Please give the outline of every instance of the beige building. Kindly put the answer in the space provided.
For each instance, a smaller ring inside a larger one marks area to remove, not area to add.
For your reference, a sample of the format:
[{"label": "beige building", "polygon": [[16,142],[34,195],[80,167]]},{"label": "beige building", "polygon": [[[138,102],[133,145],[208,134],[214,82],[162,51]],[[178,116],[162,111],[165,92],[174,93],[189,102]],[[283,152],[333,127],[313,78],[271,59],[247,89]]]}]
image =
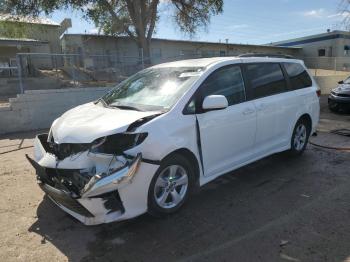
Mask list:
[{"label": "beige building", "polygon": [[[156,38],[151,40],[151,63],[154,64],[174,60],[202,57],[223,56],[233,56],[246,53],[256,53],[285,54],[300,57],[301,49],[292,47],[279,47],[264,45],[250,45],[210,42],[194,41],[176,40],[158,39]],[[141,52],[133,40],[127,37],[117,37],[101,35],[77,34],[65,34],[61,39],[63,53],[81,54],[83,58],[86,55],[105,55],[110,57],[110,61],[106,60],[106,63],[130,61],[138,60],[141,56]]]},{"label": "beige building", "polygon": [[[60,37],[67,28],[70,27],[70,20],[68,19],[63,20],[61,24],[56,23],[48,19],[17,16],[6,14],[0,14],[0,67],[12,66],[16,66],[16,53],[61,53]],[[50,63],[47,58],[37,58],[36,63],[45,65]]]}]

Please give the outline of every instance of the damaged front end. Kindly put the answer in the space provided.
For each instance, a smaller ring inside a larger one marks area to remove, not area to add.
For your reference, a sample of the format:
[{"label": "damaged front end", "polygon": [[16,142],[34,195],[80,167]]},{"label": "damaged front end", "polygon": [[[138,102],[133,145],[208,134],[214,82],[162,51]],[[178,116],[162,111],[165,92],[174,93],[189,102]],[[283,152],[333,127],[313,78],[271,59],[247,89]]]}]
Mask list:
[{"label": "damaged front end", "polygon": [[[131,184],[141,164],[142,158],[141,152],[134,156],[125,155],[125,151],[141,143],[147,137],[147,133],[133,134],[135,133],[122,133],[97,139],[91,143],[81,144],[56,144],[52,135],[44,134],[38,135],[35,140],[34,153],[34,160],[27,156],[29,161],[35,169],[37,174],[38,183],[45,193],[60,207],[65,211],[87,225],[105,223],[125,219],[134,215],[126,211],[127,200],[122,198],[128,196],[131,189],[125,190],[124,188]],[[150,172],[154,172],[157,167],[143,167],[149,168]],[[146,207],[142,207],[136,212],[141,213]]]}]

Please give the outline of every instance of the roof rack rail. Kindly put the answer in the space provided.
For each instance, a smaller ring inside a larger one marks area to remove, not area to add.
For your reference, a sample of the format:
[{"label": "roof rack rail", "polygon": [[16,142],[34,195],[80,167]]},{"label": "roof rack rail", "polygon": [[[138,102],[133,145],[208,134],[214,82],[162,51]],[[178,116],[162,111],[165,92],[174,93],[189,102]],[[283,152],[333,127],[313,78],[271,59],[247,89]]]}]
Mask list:
[{"label": "roof rack rail", "polygon": [[296,58],[290,55],[278,54],[259,53],[248,53],[246,54],[242,54],[237,57],[241,57],[243,58],[248,57],[264,57],[277,58],[294,59]]}]

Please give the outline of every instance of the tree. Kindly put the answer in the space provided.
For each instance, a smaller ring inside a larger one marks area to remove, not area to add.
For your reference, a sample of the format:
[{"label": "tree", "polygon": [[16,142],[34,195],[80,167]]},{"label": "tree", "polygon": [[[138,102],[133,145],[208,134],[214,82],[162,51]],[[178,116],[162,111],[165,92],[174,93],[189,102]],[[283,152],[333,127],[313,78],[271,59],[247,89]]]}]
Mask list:
[{"label": "tree", "polygon": [[338,7],[339,12],[338,15],[341,15],[343,19],[342,24],[345,30],[350,30],[350,0],[340,0]]},{"label": "tree", "polygon": [[175,23],[179,26],[180,30],[191,35],[195,34],[198,28],[205,27],[209,24],[211,16],[221,13],[223,9],[223,0],[4,0],[4,4],[1,8],[4,10],[10,10],[14,14],[39,16],[42,13],[49,14],[56,10],[67,8],[71,8],[82,11],[85,18],[93,21],[98,28],[108,35],[123,36],[128,36],[135,41],[138,47],[143,49],[145,59],[150,58],[150,43],[159,18],[158,14],[160,2],[169,7],[173,12]]}]

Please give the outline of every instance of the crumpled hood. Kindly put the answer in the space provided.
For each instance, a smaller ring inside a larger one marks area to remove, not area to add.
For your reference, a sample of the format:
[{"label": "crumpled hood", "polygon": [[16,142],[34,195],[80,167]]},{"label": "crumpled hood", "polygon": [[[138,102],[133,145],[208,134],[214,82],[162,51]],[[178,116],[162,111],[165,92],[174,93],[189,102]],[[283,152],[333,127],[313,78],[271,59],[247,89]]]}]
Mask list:
[{"label": "crumpled hood", "polygon": [[343,94],[350,94],[350,84],[342,84],[340,85],[336,88],[332,90],[333,92]]},{"label": "crumpled hood", "polygon": [[93,103],[89,103],[73,108],[65,113],[52,124],[51,131],[56,143],[90,143],[98,138],[126,131],[126,130],[130,124],[141,118],[159,113],[154,111],[144,112],[129,110],[124,110],[116,108],[107,108]]}]

